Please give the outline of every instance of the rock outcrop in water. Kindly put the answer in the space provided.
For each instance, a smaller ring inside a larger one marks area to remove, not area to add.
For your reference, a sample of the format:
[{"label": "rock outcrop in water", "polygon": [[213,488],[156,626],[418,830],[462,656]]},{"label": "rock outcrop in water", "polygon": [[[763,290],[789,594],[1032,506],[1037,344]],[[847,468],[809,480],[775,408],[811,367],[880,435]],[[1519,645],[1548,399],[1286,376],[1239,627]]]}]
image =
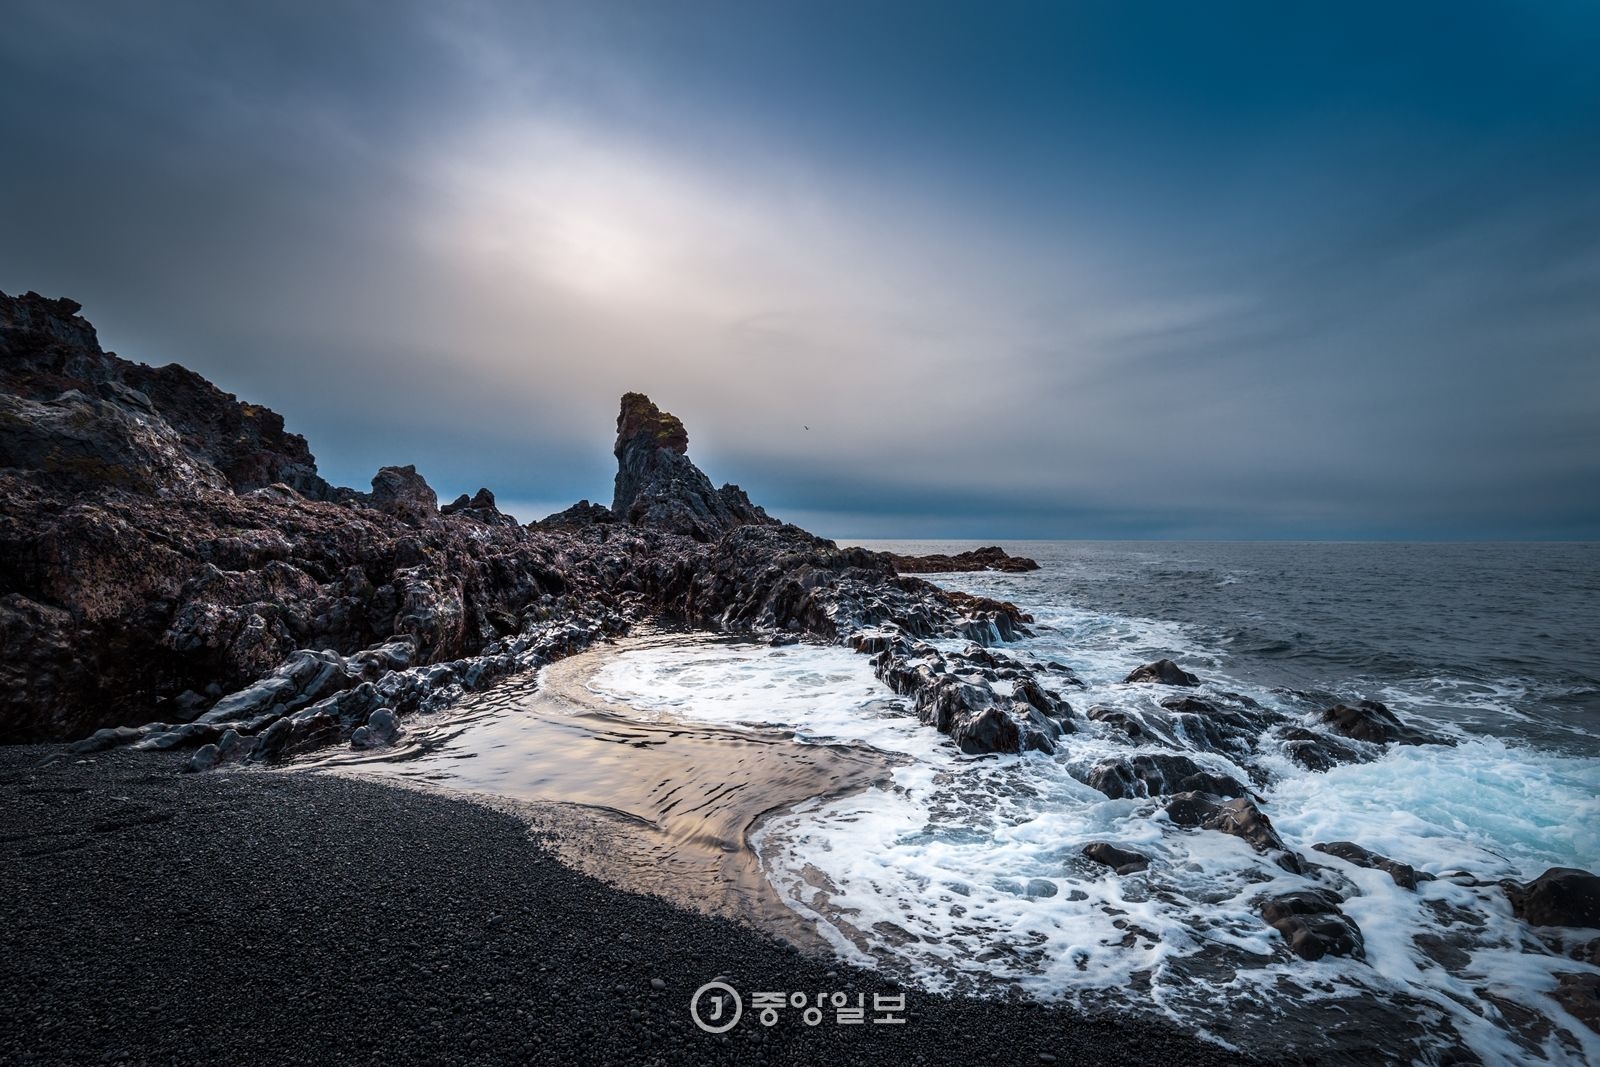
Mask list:
[{"label": "rock outcrop in water", "polygon": [[1141,753],[1133,756],[1102,760],[1089,771],[1087,783],[1112,799],[1161,796],[1187,792],[1207,793],[1232,799],[1248,796],[1250,790],[1230,776],[1206,770],[1192,759],[1181,754]]},{"label": "rock outcrop in water", "polygon": [[1149,858],[1142,854],[1131,850],[1122,849],[1107,842],[1092,842],[1081,849],[1083,855],[1094,862],[1112,868],[1119,875],[1128,875],[1147,870],[1149,866]]},{"label": "rock outcrop in water", "polygon": [[1507,883],[1504,887],[1512,903],[1515,914],[1533,926],[1571,927],[1600,929],[1600,876],[1575,868],[1552,868],[1525,884]]},{"label": "rock outcrop in water", "polygon": [[1010,555],[997,545],[952,554],[906,555],[884,552],[899,573],[944,573],[990,571],[1020,573],[1038,570],[1040,565],[1032,559]]},{"label": "rock outcrop in water", "polygon": [[1344,899],[1327,890],[1309,889],[1282,894],[1268,899],[1260,906],[1263,919],[1282,934],[1290,949],[1303,959],[1317,960],[1329,955],[1363,959],[1365,955],[1364,939],[1358,926],[1339,909]]},{"label": "rock outcrop in water", "polygon": [[1312,846],[1316,851],[1335,856],[1356,866],[1380,870],[1388,874],[1395,883],[1403,888],[1416,890],[1419,882],[1435,880],[1433,875],[1418,871],[1410,865],[1378,854],[1350,841],[1337,841],[1329,843],[1319,843]]},{"label": "rock outcrop in water", "polygon": [[1404,723],[1386,706],[1378,701],[1363,699],[1352,705],[1339,704],[1322,712],[1319,717],[1320,721],[1343,736],[1376,744],[1394,743],[1408,745],[1437,744],[1454,744],[1453,740],[1412,727]]},{"label": "rock outcrop in water", "polygon": [[1193,687],[1199,684],[1198,677],[1182,668],[1170,659],[1161,659],[1137,668],[1126,677],[1125,683],[1149,683],[1183,687]]},{"label": "rock outcrop in water", "polygon": [[1287,871],[1297,874],[1307,873],[1305,863],[1299,855],[1290,850],[1273,827],[1269,817],[1249,798],[1228,798],[1204,792],[1187,792],[1174,795],[1165,806],[1166,815],[1176,825],[1214,830],[1241,838],[1258,852],[1273,856],[1274,862]]}]

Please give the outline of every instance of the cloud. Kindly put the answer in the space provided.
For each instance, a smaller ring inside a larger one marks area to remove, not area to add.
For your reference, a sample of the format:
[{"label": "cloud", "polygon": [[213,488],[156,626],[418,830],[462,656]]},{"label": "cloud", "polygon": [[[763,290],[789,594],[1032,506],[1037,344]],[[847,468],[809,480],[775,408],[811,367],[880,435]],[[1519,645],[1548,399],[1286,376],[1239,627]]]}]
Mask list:
[{"label": "cloud", "polygon": [[[1284,54],[1266,58],[1219,24],[1154,30],[1110,13],[1018,22],[1005,15],[930,18],[915,33],[863,11],[801,17],[732,7],[702,18],[637,6],[479,4],[457,8],[333,6],[317,14],[160,4],[141,14],[26,3],[0,52],[0,90],[33,104],[1,118],[0,192],[16,205],[0,255],[0,287],[70,293],[125,356],[184,363],[287,416],[335,480],[361,485],[381,462],[416,462],[446,497],[487,484],[508,501],[608,499],[616,395],[641,388],[688,422],[695,459],[781,514],[808,516],[823,532],[1062,536],[1600,536],[1600,359],[1600,194],[1583,51],[1588,22],[1530,21],[1509,38],[1470,18],[1435,52],[1412,25],[1393,29],[1418,48],[1364,50],[1359,33],[1284,32]],[[1199,64],[1183,40],[1210,42],[1216,61]]]}]

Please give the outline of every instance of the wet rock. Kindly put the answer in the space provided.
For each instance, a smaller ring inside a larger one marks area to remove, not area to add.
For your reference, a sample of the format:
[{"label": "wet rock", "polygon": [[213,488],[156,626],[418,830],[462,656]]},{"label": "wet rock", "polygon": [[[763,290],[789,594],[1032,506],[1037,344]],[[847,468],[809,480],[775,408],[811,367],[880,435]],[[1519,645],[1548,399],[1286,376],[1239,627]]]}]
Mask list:
[{"label": "wet rock", "polygon": [[226,729],[219,724],[194,722],[159,730],[146,730],[143,737],[132,744],[135,749],[160,751],[202,745],[218,741]]},{"label": "wet rock", "polygon": [[243,736],[236,730],[230,728],[223,733],[221,739],[217,742],[219,761],[224,763],[240,761],[248,757],[256,743],[256,738]]},{"label": "wet rock", "polygon": [[1406,725],[1382,703],[1370,700],[1360,700],[1354,705],[1338,704],[1319,713],[1318,720],[1343,736],[1376,744],[1394,743],[1410,745],[1433,744],[1455,744],[1453,740]]},{"label": "wet rock", "polygon": [[82,754],[108,750],[135,742],[143,736],[143,731],[135,727],[111,727],[98,730],[90,736],[69,745],[68,751],[75,754]]},{"label": "wet rock", "polygon": [[1061,732],[1071,732],[1076,728],[1072,723],[1073,711],[1069,703],[1054,692],[1043,687],[1031,677],[1017,679],[1012,686],[1012,699],[1028,705],[1056,723]]},{"label": "wet rock", "polygon": [[215,768],[221,761],[220,748],[215,744],[205,744],[194,753],[186,767],[189,772],[202,772]]},{"label": "wet rock", "polygon": [[1338,908],[1343,899],[1328,890],[1306,889],[1271,897],[1262,903],[1261,912],[1263,919],[1282,934],[1292,951],[1303,959],[1317,960],[1329,955],[1364,959],[1364,939],[1358,926]]},{"label": "wet rock", "polygon": [[1434,875],[1418,871],[1410,865],[1381,855],[1349,841],[1336,841],[1329,843],[1319,843],[1312,846],[1316,851],[1335,856],[1357,866],[1385,871],[1398,886],[1416,891],[1419,881],[1434,881]]},{"label": "wet rock", "polygon": [[1577,973],[1568,972],[1557,975],[1558,985],[1553,995],[1557,1002],[1572,1015],[1591,1030],[1600,1033],[1600,975],[1592,973]]},{"label": "wet rock", "polygon": [[392,744],[401,736],[399,722],[393,710],[383,706],[371,712],[365,723],[354,731],[351,738],[351,747],[359,749],[373,748]]},{"label": "wet rock", "polygon": [[1600,928],[1600,876],[1575,868],[1552,868],[1527,883],[1506,882],[1501,883],[1511,901],[1514,913],[1530,925],[1587,928]]},{"label": "wet rock", "polygon": [[1248,798],[1226,799],[1217,795],[1195,792],[1188,792],[1173,796],[1164,807],[1167,815],[1175,825],[1213,830],[1240,837],[1261,853],[1278,853],[1275,863],[1292,873],[1305,873],[1304,862],[1288,849],[1273,827],[1269,818]]},{"label": "wet rock", "polygon": [[1114,869],[1118,875],[1126,875],[1146,870],[1149,865],[1149,857],[1135,851],[1123,849],[1106,842],[1093,842],[1083,847],[1082,854],[1093,861]]},{"label": "wet rock", "polygon": [[1016,752],[1022,749],[1022,737],[1015,720],[997,707],[992,705],[974,715],[963,718],[954,725],[950,732],[951,737],[962,751],[971,754]]},{"label": "wet rock", "polygon": [[1161,659],[1135,669],[1124,679],[1124,683],[1147,683],[1191,687],[1199,685],[1198,677],[1184,670],[1170,659]]},{"label": "wet rock", "polygon": [[1468,967],[1472,960],[1471,954],[1452,943],[1448,938],[1435,933],[1422,932],[1412,935],[1412,942],[1431,960],[1453,971]]},{"label": "wet rock", "polygon": [[276,762],[286,753],[293,737],[293,725],[288,718],[279,718],[266,727],[256,738],[256,744],[250,758],[252,762]]},{"label": "wet rock", "polygon": [[1092,705],[1084,713],[1089,720],[1103,722],[1116,727],[1132,738],[1140,738],[1144,733],[1144,728],[1137,715],[1129,711],[1104,705]]},{"label": "wet rock", "polygon": [[1057,750],[1057,743],[1063,736],[1062,723],[1045,715],[1037,709],[1023,703],[1013,703],[1011,715],[1027,728],[1022,729],[1022,750],[1054,754]]},{"label": "wet rock", "polygon": [[1118,757],[1102,760],[1092,767],[1085,778],[1085,783],[1114,799],[1159,796],[1187,792],[1197,792],[1232,798],[1249,796],[1249,790],[1233,778],[1208,771],[1187,756],[1161,753],[1141,753],[1130,757]]},{"label": "wet rock", "polygon": [[1024,624],[1032,621],[1032,616],[1022,612],[1012,603],[955,591],[946,591],[944,595],[947,601],[965,616],[967,621],[958,631],[961,636],[985,646],[1005,641],[1013,641],[1030,633]]},{"label": "wet rock", "polygon": [[197,721],[203,724],[224,724],[250,720],[262,716],[280,716],[321,699],[333,692],[354,684],[354,678],[344,658],[331,651],[303,649],[295,652],[269,675],[238,691],[225,696]]},{"label": "wet rock", "polygon": [[1191,696],[1168,696],[1159,701],[1160,706],[1170,714],[1173,731],[1191,746],[1204,750],[1226,752],[1236,756],[1251,756],[1256,752],[1261,736],[1284,716],[1260,706],[1254,701],[1236,694],[1228,694],[1229,703],[1225,706]]},{"label": "wet rock", "polygon": [[1277,732],[1286,755],[1300,765],[1315,772],[1324,772],[1343,763],[1369,762],[1378,755],[1376,750],[1351,744],[1329,735],[1319,733],[1300,727],[1289,727]]}]

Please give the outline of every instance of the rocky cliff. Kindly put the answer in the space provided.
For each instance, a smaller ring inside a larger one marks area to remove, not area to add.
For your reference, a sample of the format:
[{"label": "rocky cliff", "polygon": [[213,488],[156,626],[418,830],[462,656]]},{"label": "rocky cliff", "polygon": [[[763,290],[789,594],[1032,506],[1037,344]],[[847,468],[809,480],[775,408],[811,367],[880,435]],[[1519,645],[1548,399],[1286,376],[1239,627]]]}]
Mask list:
[{"label": "rocky cliff", "polygon": [[[380,743],[412,712],[433,708],[506,672],[530,669],[647,617],[712,629],[841,642],[876,626],[910,637],[965,634],[987,643],[1015,632],[1022,617],[1008,605],[947,595],[873,553],[847,549],[770,518],[734,486],[715,487],[688,457],[683,424],[637,392],[624,396],[618,418],[616,499],[612,510],[586,503],[527,527],[499,511],[488,488],[443,507],[415,466],[384,467],[365,493],[331,486],[318,475],[312,453],[275,412],[238,400],[182,367],[149,368],[105,352],[76,302],[0,295],[0,530],[0,741],[68,739],[99,731],[85,746],[199,747],[199,764],[276,755],[328,741]],[[1022,747],[1030,729],[1020,717],[1010,730],[958,734],[964,748]],[[979,686],[970,714],[1020,715],[1009,700]],[[965,712],[937,723],[955,732]]]},{"label": "rocky cliff", "polygon": [[95,329],[78,314],[80,304],[31,292],[16,298],[0,294],[0,455],[89,488],[111,483],[146,492],[226,487],[240,493],[281,482],[317,500],[328,497],[330,488],[317,474],[315,461],[302,436],[286,432],[282,417],[269,409],[241,401],[176,363],[156,368],[124,360],[100,348]]}]

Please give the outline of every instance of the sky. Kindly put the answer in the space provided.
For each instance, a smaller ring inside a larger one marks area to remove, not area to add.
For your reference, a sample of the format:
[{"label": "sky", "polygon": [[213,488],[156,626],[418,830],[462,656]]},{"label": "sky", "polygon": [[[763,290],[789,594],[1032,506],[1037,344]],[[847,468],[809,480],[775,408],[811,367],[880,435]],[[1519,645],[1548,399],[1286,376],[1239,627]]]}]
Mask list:
[{"label": "sky", "polygon": [[773,514],[839,538],[1600,538],[1600,6],[1585,1],[1408,3],[500,3],[329,2],[269,5],[9,0],[0,47],[0,289],[79,299],[108,349],[152,365],[176,361],[285,416],[334,482],[365,488],[379,465],[413,462],[445,500],[485,485],[524,520],[588,499],[610,503],[617,397],[640,389],[687,423],[692,458],[717,482],[736,481]]}]

